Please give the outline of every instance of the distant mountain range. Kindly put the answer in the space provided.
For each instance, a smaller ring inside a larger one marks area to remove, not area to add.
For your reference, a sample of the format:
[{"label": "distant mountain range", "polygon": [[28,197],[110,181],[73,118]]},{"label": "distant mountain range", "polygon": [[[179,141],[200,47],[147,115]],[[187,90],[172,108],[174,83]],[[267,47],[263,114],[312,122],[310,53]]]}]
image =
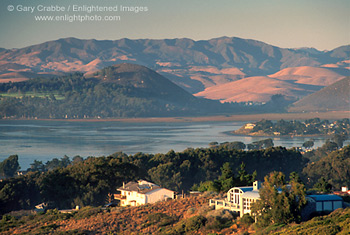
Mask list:
[{"label": "distant mountain range", "polygon": [[113,41],[107,40],[82,40],[74,38],[66,38],[18,49],[10,49],[0,50],[0,81],[4,82],[13,81],[21,81],[39,76],[46,77],[54,75],[58,76],[76,71],[83,72],[89,74],[105,67],[124,62],[144,65],[158,72],[189,92],[198,96],[219,100],[223,102],[238,101],[268,101],[273,94],[282,94],[291,99],[299,99],[339,80],[346,76],[350,75],[349,64],[350,45],[340,47],[330,51],[319,51],[313,48],[285,49],[254,40],[231,37],[216,38],[216,39],[196,41],[189,39],[166,39],[162,40],[142,39],[138,40],[122,39]]}]

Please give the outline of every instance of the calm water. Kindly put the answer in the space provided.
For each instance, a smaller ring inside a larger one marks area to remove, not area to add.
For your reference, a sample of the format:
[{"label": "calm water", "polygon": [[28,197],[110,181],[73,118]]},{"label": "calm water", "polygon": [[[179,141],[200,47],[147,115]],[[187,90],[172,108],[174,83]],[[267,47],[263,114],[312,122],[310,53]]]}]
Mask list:
[{"label": "calm water", "polygon": [[[265,137],[247,137],[227,135],[223,132],[240,128],[246,122],[217,122],[183,123],[132,123],[110,122],[75,122],[53,121],[28,121],[0,120],[0,161],[2,161],[12,154],[18,154],[20,163],[22,170],[26,170],[35,159],[45,162],[54,158],[60,158],[65,155],[72,157],[79,155],[83,157],[108,155],[120,151],[130,154],[134,154],[138,152],[151,153],[165,153],[172,149],[176,151],[182,151],[187,148],[208,147],[209,142],[241,141],[247,144],[257,140],[265,139]],[[296,137],[292,138],[274,138],[275,146],[295,147],[300,146],[309,138]],[[315,147],[321,146],[325,140],[324,136],[315,139]]]}]

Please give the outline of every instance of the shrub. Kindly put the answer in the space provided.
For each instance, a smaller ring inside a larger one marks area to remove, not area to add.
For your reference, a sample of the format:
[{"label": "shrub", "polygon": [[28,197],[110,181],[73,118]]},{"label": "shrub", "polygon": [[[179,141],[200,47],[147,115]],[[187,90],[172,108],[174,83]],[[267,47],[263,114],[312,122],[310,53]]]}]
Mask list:
[{"label": "shrub", "polygon": [[204,216],[194,216],[190,218],[185,222],[185,232],[196,231],[200,229],[200,228],[204,226],[207,220]]},{"label": "shrub", "polygon": [[166,214],[162,213],[155,213],[148,215],[149,224],[145,225],[148,226],[154,224],[159,224],[157,225],[161,227],[169,225],[175,222],[175,219],[172,217]]},{"label": "shrub", "polygon": [[248,214],[244,214],[242,218],[240,220],[242,224],[249,226],[255,222],[254,218]]},{"label": "shrub", "polygon": [[18,224],[18,219],[17,221],[16,217],[9,215],[3,215],[1,220],[0,221],[0,232],[2,232],[14,227],[16,227]]},{"label": "shrub", "polygon": [[77,219],[89,218],[90,217],[98,214],[102,212],[100,208],[96,208],[88,206],[86,207],[85,207],[80,210],[74,214],[74,218]]},{"label": "shrub", "polygon": [[219,231],[225,228],[227,228],[233,225],[233,221],[225,218],[219,217],[209,217],[207,220],[206,227],[207,229],[211,229],[214,230]]},{"label": "shrub", "polygon": [[176,230],[172,232],[175,234],[182,234],[193,231],[198,231],[201,227],[205,226],[205,224],[207,220],[204,216],[200,216],[200,215],[198,216],[194,216],[176,225],[174,230]]}]

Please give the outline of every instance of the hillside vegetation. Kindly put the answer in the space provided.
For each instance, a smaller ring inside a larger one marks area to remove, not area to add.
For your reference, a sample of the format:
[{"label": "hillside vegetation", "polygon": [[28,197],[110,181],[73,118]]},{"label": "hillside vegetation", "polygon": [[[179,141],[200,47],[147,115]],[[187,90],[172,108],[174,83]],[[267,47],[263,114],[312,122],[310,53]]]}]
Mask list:
[{"label": "hillside vegetation", "polygon": [[320,217],[315,217],[309,221],[298,224],[284,225],[274,225],[263,229],[250,226],[252,221],[237,218],[229,212],[220,210],[216,211],[208,206],[208,201],[212,196],[205,196],[188,198],[136,207],[122,208],[113,208],[109,210],[102,210],[101,208],[87,207],[69,214],[60,213],[56,210],[50,210],[45,214],[35,214],[29,211],[23,211],[9,214],[5,216],[0,220],[1,234],[21,234],[25,233],[38,234],[109,234],[113,233],[122,234],[238,234],[248,233],[256,234],[271,234],[278,235],[293,234],[317,235],[322,234],[333,235],[337,234],[342,235],[349,234],[350,230],[350,208],[344,209],[338,209],[329,215]]},{"label": "hillside vegetation", "polygon": [[128,64],[122,64],[109,67],[85,76],[81,73],[72,74],[64,77],[49,78],[39,78],[17,83],[6,83],[0,84],[0,117],[25,118],[94,118],[119,117],[141,117],[194,115],[200,113],[202,114],[213,111],[219,111],[224,107],[220,106],[218,102],[200,99],[194,97],[190,94],[157,73],[143,66]]},{"label": "hillside vegetation", "polygon": [[[316,217],[306,222],[299,224],[289,225],[277,231],[273,231],[273,230],[273,226],[268,229],[272,230],[269,234],[280,235],[295,235],[299,234],[308,235],[317,235],[321,234],[334,235],[336,234],[341,235],[345,235],[350,234],[350,207],[345,209],[339,209],[333,212],[329,215],[320,217]],[[264,233],[267,234],[268,232]]]},{"label": "hillside vegetation", "polygon": [[[103,205],[109,193],[115,193],[117,188],[124,182],[136,179],[144,178],[161,186],[179,192],[188,190],[194,185],[206,181],[218,179],[225,164],[232,168],[233,175],[229,176],[240,179],[239,169],[251,174],[256,170],[256,178],[262,180],[265,175],[272,171],[282,171],[287,175],[294,171],[300,173],[307,161],[298,151],[286,149],[282,147],[272,147],[265,149],[249,151],[244,151],[235,149],[226,144],[218,147],[203,149],[188,149],[182,152],[169,151],[165,154],[146,154],[140,153],[128,156],[122,153],[117,153],[107,157],[92,157],[82,161],[75,161],[71,162],[66,158],[48,162],[45,166],[37,161],[32,164],[31,172],[25,175],[4,180],[0,184],[0,214],[15,210],[30,209],[43,201],[54,203],[59,208],[69,208],[78,206],[94,206]],[[247,166],[241,169],[242,162]]]},{"label": "hillside vegetation", "polygon": [[[221,210],[217,211],[207,205],[210,197],[206,196],[197,197],[187,198],[135,207],[121,208],[113,208],[109,210],[102,210],[100,208],[87,207],[69,214],[64,214],[60,213],[56,210],[50,210],[45,214],[37,215],[22,211],[11,215],[4,216],[0,223],[2,230],[2,234],[20,234],[24,233],[39,234],[135,234],[207,234],[219,232],[221,234],[238,234],[248,230],[248,225],[240,222],[231,212]],[[30,215],[23,216],[26,213]]]},{"label": "hillside vegetation", "polygon": [[[264,149],[247,151],[239,150],[244,148],[243,143],[233,142],[218,144],[212,143],[212,147],[205,149],[188,149],[182,152],[170,151],[166,154],[144,154],[140,153],[128,156],[122,153],[117,153],[107,157],[90,157],[85,160],[79,157],[75,157],[72,162],[66,157],[60,160],[54,159],[44,164],[38,161],[34,162],[26,175],[5,179],[0,182],[0,212],[3,216],[0,222],[2,233],[11,234],[15,232],[22,233],[30,231],[34,233],[59,233],[63,231],[74,234],[89,234],[97,231],[114,232],[125,234],[135,231],[142,231],[146,233],[165,234],[173,233],[178,234],[200,232],[204,234],[221,231],[221,234],[246,231],[248,226],[254,222],[247,218],[243,221],[236,221],[234,215],[221,211],[214,211],[207,206],[208,198],[182,199],[171,202],[165,202],[133,208],[120,208],[112,209],[110,214],[108,210],[101,210],[100,206],[108,202],[110,197],[123,182],[143,178],[162,186],[179,192],[193,188],[203,191],[219,191],[223,193],[234,186],[249,185],[254,179],[261,179],[272,171],[280,171],[294,179],[300,180],[296,173],[300,173],[304,181],[312,188],[312,183],[318,186],[317,190],[321,191],[329,189],[327,183],[339,190],[339,186],[349,186],[349,159],[350,144],[338,150],[332,151],[316,163],[307,164],[307,159],[303,158],[300,153],[294,149],[287,150],[281,147],[271,147]],[[56,208],[74,208],[77,204],[83,209],[70,214],[62,214],[55,210],[50,210],[45,214],[34,215],[30,213],[24,217],[25,212],[11,212],[25,209],[29,210],[41,202],[49,202]],[[344,220],[338,220],[329,229],[339,232],[348,229],[346,222],[349,218],[346,210]],[[323,183],[315,180],[324,175]],[[280,226],[275,225],[268,231],[273,231]],[[326,148],[332,142],[328,142],[321,148]],[[319,223],[326,225],[332,222]],[[9,161],[17,158],[12,156]],[[309,227],[301,225],[302,229]]]}]

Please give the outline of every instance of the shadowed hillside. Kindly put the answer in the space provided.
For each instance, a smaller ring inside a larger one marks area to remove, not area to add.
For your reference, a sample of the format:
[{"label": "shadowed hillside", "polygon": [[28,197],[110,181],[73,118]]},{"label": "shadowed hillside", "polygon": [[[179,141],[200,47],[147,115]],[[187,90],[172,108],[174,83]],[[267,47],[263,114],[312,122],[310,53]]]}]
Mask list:
[{"label": "shadowed hillside", "polygon": [[155,97],[167,100],[178,103],[185,103],[195,99],[192,95],[187,92],[164,77],[152,70],[146,67],[134,64],[123,63],[108,67],[96,72],[92,73],[85,74],[85,78],[97,78],[101,83],[110,84],[114,84],[125,87],[132,87],[138,90],[139,95],[146,97]]},{"label": "shadowed hillside", "polygon": [[15,83],[0,83],[0,118],[32,118],[71,119],[126,117],[157,117],[172,116],[207,115],[211,113],[235,112],[240,106],[230,107],[221,104],[217,101],[202,99],[195,97],[166,78],[152,70],[140,65],[123,63],[85,74],[75,73],[62,77],[44,78],[37,78]]},{"label": "shadowed hillside", "polygon": [[335,83],[296,102],[289,109],[290,112],[326,111],[346,110],[350,111],[350,77],[345,77],[345,78]]}]

